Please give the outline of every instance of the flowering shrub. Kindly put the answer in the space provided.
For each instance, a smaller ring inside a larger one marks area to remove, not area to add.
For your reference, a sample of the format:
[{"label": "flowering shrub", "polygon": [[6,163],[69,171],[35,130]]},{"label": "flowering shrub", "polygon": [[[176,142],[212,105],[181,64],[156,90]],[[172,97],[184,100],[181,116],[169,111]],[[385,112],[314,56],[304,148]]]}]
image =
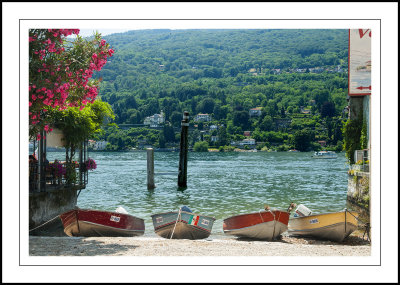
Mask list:
[{"label": "flowering shrub", "polygon": [[78,107],[81,111],[88,102],[93,103],[98,93],[97,89],[100,81],[91,79],[94,71],[100,71],[107,61],[107,58],[112,56],[114,51],[104,39],[102,39],[100,34],[96,33],[93,39],[88,41],[79,36],[72,42],[68,42],[66,37],[73,34],[78,35],[79,29],[31,29],[29,32],[29,113],[30,137],[36,136],[40,139],[39,131],[44,129],[47,133],[53,131],[50,127],[52,120],[49,110],[64,110],[70,107]]},{"label": "flowering shrub", "polygon": [[64,164],[62,164],[57,161],[55,161],[52,165],[51,163],[52,170],[53,168],[53,172],[56,178],[57,177],[61,177],[65,175],[66,174],[66,170],[64,166],[62,165]]},{"label": "flowering shrub", "polygon": [[97,165],[94,159],[89,158],[85,163],[87,171],[88,170],[93,170],[97,168]]}]

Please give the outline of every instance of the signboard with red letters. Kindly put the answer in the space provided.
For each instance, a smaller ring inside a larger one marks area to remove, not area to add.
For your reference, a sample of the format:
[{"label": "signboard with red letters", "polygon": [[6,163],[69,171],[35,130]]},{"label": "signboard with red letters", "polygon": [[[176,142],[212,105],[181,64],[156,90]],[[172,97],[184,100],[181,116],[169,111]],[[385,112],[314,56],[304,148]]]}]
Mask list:
[{"label": "signboard with red letters", "polygon": [[349,29],[349,54],[348,59],[349,63],[348,82],[348,92],[349,96],[356,96],[371,95],[371,29]]}]

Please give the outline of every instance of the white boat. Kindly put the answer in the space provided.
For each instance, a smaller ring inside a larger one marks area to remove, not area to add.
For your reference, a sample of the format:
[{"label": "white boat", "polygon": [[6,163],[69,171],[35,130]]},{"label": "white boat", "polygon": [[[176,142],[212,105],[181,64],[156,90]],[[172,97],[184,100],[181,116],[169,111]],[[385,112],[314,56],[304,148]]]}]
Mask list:
[{"label": "white boat", "polygon": [[312,158],[323,159],[335,159],[337,158],[337,154],[335,152],[331,151],[318,151],[320,152],[315,152],[313,156],[312,157]]}]

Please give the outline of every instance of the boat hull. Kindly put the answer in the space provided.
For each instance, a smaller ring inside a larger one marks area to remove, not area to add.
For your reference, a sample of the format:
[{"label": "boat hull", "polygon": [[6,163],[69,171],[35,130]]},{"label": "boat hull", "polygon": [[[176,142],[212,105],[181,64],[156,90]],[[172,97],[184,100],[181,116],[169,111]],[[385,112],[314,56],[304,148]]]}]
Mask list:
[{"label": "boat hull", "polygon": [[223,221],[223,230],[225,234],[240,237],[255,239],[268,240],[272,240],[278,238],[281,234],[287,230],[288,226],[289,217],[289,213],[281,211],[268,211],[266,212],[261,212],[241,215],[235,216],[228,218]]},{"label": "boat hull", "polygon": [[179,214],[178,212],[171,212],[163,213],[152,215],[153,224],[156,234],[164,238],[173,239],[188,239],[192,240],[199,239],[203,239],[209,237],[215,218],[201,215],[193,213],[183,211]]},{"label": "boat hull", "polygon": [[131,237],[143,235],[145,230],[144,220],[133,216],[121,213],[93,210],[75,209],[60,215],[64,228],[64,232],[69,236],[97,237],[101,236],[112,237]]},{"label": "boat hull", "polygon": [[335,159],[337,158],[337,154],[333,152],[327,151],[329,152],[325,151],[320,151],[322,152],[318,152],[314,154],[313,158],[318,159]]},{"label": "boat hull", "polygon": [[357,229],[357,220],[358,214],[355,212],[344,212],[331,213],[293,218],[289,220],[288,233],[291,236],[302,236],[313,237],[319,239],[329,240],[339,242],[343,241],[347,237],[355,230]]}]

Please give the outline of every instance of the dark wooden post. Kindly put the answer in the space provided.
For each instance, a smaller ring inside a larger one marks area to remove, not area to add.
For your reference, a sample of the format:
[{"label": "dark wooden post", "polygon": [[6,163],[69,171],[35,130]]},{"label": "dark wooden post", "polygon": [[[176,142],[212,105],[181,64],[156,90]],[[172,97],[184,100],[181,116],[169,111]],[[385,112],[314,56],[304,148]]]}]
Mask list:
[{"label": "dark wooden post", "polygon": [[79,156],[79,184],[82,185],[83,183],[83,156],[84,146],[84,142],[82,142],[80,147]]},{"label": "dark wooden post", "polygon": [[44,138],[45,134],[46,133],[42,130],[41,129],[40,134],[41,138],[40,138],[38,146],[38,151],[37,155],[38,161],[38,176],[37,174],[38,182],[38,192],[46,191],[45,190],[45,159],[44,154],[46,150],[46,142]]},{"label": "dark wooden post", "polygon": [[154,176],[154,149],[152,148],[147,148],[147,186],[148,190],[154,189],[156,186],[155,187]]},{"label": "dark wooden post", "polygon": [[183,119],[181,125],[180,151],[179,165],[178,180],[178,186],[181,187],[187,187],[187,168],[188,146],[188,140],[189,118],[189,112],[185,111],[183,117]]}]

